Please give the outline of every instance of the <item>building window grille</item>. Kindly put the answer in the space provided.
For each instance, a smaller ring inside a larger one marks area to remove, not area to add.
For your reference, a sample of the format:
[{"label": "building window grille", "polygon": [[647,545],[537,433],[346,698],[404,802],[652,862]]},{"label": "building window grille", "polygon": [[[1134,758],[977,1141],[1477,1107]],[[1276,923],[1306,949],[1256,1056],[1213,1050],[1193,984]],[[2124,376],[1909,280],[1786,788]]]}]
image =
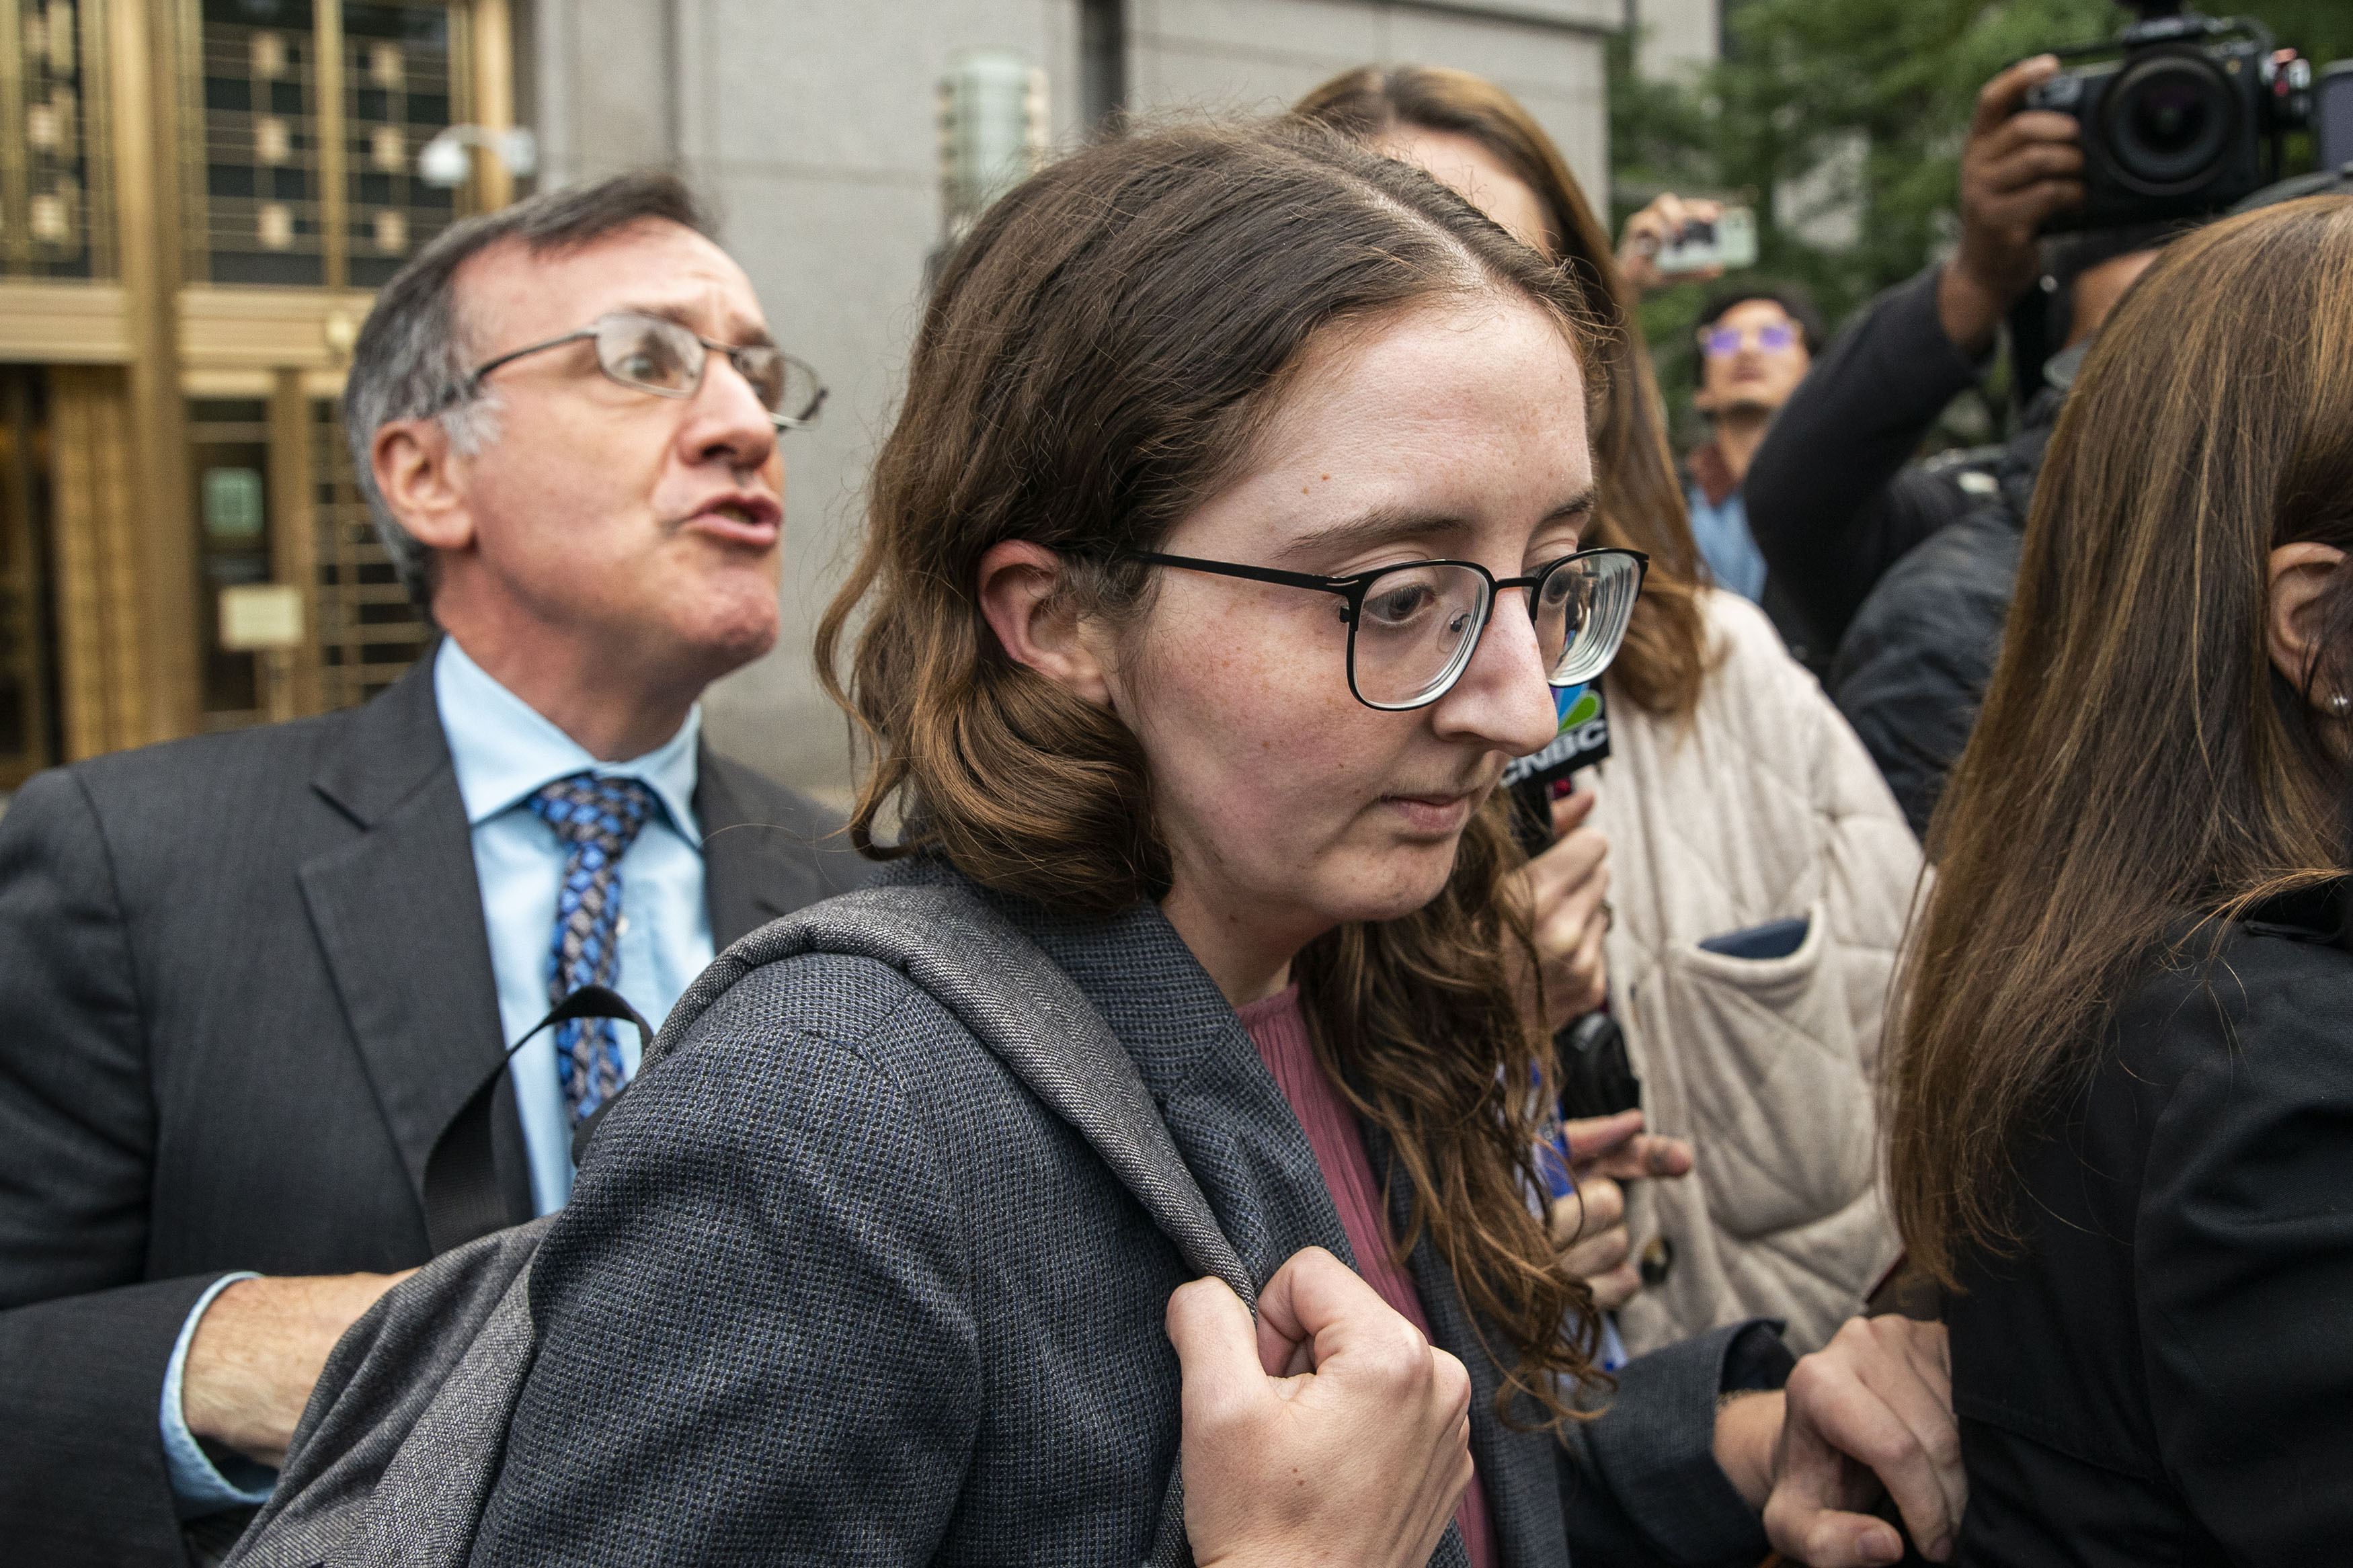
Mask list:
[{"label": "building window grille", "polygon": [[435,133],[469,115],[469,8],[459,0],[381,4],[347,0],[184,0],[193,11],[186,97],[204,123],[204,135],[185,183],[193,211],[190,278],[217,282],[375,289],[464,211],[462,193],[430,187],[415,175],[416,154]]},{"label": "building window grille", "polygon": [[464,36],[450,10],[436,5],[344,4],[345,106],[349,127],[349,281],[353,287],[380,288],[419,246],[444,230],[458,216],[457,192],[430,186],[416,176],[416,154],[433,135],[458,120],[456,86],[465,68],[458,44]]},{"label": "building window grille", "polygon": [[94,0],[0,0],[0,276],[72,280],[112,276],[105,117],[93,110],[102,102],[105,51],[102,6]]},{"label": "building window grille", "polygon": [[312,0],[203,0],[198,41],[202,115],[202,269],[194,275],[217,282],[314,286],[328,282],[318,72],[319,45]]}]

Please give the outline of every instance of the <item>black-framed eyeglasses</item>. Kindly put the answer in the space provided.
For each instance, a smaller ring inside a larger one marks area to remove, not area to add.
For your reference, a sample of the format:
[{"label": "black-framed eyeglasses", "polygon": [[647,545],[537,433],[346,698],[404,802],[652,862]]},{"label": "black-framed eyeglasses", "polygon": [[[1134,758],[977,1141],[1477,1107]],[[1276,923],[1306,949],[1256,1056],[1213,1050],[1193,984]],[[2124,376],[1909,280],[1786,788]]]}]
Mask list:
[{"label": "black-framed eyeglasses", "polygon": [[1346,602],[1342,617],[1348,626],[1347,674],[1352,694],[1367,707],[1388,711],[1410,710],[1436,702],[1455,684],[1472,659],[1501,590],[1524,587],[1550,686],[1569,688],[1591,681],[1609,666],[1622,642],[1647,567],[1647,555],[1629,549],[1596,548],[1560,557],[1526,575],[1499,580],[1477,562],[1421,560],[1338,578],[1154,552],[1122,552],[1113,560],[1182,569],[1332,594]]},{"label": "black-framed eyeglasses", "polygon": [[458,404],[478,395],[484,379],[493,371],[523,357],[584,340],[593,342],[600,372],[617,384],[667,398],[690,398],[699,390],[712,353],[723,354],[744,377],[778,429],[799,428],[813,424],[828,393],[814,368],[772,344],[733,345],[704,339],[678,322],[632,311],[608,313],[585,328],[502,354],[476,367],[452,389],[444,405]]}]

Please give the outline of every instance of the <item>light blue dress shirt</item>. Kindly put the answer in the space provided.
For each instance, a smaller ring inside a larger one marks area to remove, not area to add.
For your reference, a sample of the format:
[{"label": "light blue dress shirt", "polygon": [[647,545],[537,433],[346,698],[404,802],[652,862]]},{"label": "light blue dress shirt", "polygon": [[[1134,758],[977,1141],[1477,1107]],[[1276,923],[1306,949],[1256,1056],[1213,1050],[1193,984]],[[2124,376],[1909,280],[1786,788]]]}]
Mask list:
[{"label": "light blue dress shirt", "polygon": [[[698,779],[699,706],[668,743],[631,762],[600,763],[563,731],[491,679],[451,639],[443,639],[434,669],[437,699],[469,822],[506,1042],[511,1046],[549,1012],[553,924],[568,850],[528,801],[545,784],[585,772],[641,781],[660,803],[620,862],[621,915],[616,989],[656,1027],[713,955],[699,827],[691,805]],[[570,1125],[549,1029],[516,1051],[510,1068],[531,1165],[534,1204],[542,1215],[561,1207],[570,1194]],[[627,1069],[634,1075],[640,1049],[634,1027],[617,1024]]]},{"label": "light blue dress shirt", "polygon": [[[599,763],[567,734],[483,671],[450,637],[443,639],[433,668],[437,702],[469,824],[505,1041],[511,1047],[548,1013],[554,914],[568,849],[528,803],[540,786],[581,773],[636,779],[659,802],[620,863],[621,911],[616,989],[656,1027],[713,956],[699,826],[691,804],[698,782],[699,705],[669,742],[628,763]],[[209,1462],[185,1425],[180,1391],[187,1348],[202,1313],[237,1274],[217,1283],[191,1310],[168,1366],[160,1415],[172,1489],[183,1518],[267,1500],[272,1472],[240,1461],[233,1479]],[[552,1029],[517,1049],[510,1064],[537,1213],[550,1213],[567,1201],[573,1178],[570,1120],[558,1073]],[[628,1071],[637,1071],[641,1047],[634,1028],[622,1022],[617,1027]]]},{"label": "light blue dress shirt", "polygon": [[1767,576],[1767,563],[1750,529],[1741,491],[1735,489],[1719,506],[1711,504],[1700,486],[1693,485],[1687,490],[1690,521],[1695,542],[1717,585],[1753,602],[1760,601]]}]

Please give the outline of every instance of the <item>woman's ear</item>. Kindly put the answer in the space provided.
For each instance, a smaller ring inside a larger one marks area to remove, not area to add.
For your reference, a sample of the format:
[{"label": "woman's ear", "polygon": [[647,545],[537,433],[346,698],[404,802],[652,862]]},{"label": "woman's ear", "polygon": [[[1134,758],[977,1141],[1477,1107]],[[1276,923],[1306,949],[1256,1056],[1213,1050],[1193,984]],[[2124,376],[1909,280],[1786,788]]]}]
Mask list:
[{"label": "woman's ear", "polygon": [[2274,667],[2301,692],[2311,680],[2310,703],[2324,712],[2341,718],[2331,700],[2352,695],[2323,685],[2313,667],[2324,629],[2324,599],[2346,556],[2343,550],[2307,541],[2282,546],[2272,551],[2269,559],[2270,585],[2266,626],[2268,649]]},{"label": "woman's ear", "polygon": [[1101,626],[1080,616],[1064,588],[1069,570],[1060,556],[1044,547],[1026,541],[1005,541],[988,549],[978,567],[977,595],[983,614],[1008,656],[1087,701],[1102,707],[1113,706]]}]

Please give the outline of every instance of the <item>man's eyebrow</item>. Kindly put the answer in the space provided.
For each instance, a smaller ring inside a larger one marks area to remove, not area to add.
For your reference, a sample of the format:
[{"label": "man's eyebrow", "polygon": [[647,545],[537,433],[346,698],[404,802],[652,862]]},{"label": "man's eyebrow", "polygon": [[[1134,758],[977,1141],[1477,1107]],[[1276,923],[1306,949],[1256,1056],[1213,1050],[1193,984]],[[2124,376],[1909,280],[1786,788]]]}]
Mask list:
[{"label": "man's eyebrow", "polygon": [[[637,303],[616,307],[617,313],[635,313],[672,322],[700,335],[700,330],[691,308],[678,303]],[[768,330],[755,322],[738,318],[731,321],[733,346],[776,346],[776,341]]]}]

